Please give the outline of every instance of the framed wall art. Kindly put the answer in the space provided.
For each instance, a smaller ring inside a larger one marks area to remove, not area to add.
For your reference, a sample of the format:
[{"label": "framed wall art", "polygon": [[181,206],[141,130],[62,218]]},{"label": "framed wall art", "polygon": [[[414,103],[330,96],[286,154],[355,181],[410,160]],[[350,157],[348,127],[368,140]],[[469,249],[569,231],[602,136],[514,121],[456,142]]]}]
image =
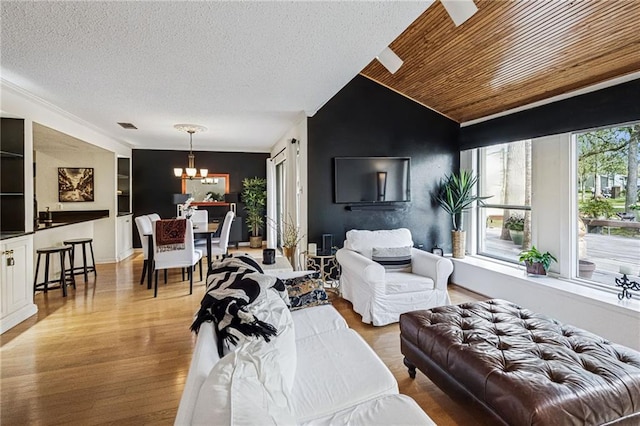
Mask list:
[{"label": "framed wall art", "polygon": [[58,190],[60,202],[94,202],[94,168],[74,168],[62,167],[58,169]]}]

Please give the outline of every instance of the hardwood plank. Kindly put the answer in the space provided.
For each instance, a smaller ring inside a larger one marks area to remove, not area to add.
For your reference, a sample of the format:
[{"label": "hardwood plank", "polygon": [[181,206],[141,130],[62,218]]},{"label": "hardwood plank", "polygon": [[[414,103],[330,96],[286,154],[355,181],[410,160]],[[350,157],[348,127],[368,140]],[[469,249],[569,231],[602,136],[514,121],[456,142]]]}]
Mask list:
[{"label": "hardwood plank", "polygon": [[640,70],[640,32],[636,30],[640,15],[640,3],[636,0],[600,0],[560,1],[556,0],[510,1],[476,0],[479,11],[460,27],[455,27],[439,1],[435,2],[390,45],[405,63],[395,74],[390,74],[378,61],[372,60],[360,73],[399,93],[460,122],[468,121],[565,93]]},{"label": "hardwood plank", "polygon": [[[98,277],[69,290],[69,296],[65,300],[58,291],[34,296],[40,311],[36,316],[18,325],[1,336],[0,395],[0,424],[80,424],[84,425],[105,424],[131,425],[150,424],[173,424],[195,343],[195,337],[189,331],[190,324],[204,291],[204,282],[195,282],[193,295],[188,295],[188,283],[179,282],[180,272],[171,272],[168,285],[161,284],[157,299],[143,286],[137,285],[143,257],[138,254],[118,264],[98,265]],[[379,355],[397,378],[401,392],[413,397],[428,414],[440,425],[482,424],[482,415],[450,399],[420,373],[414,381],[409,378],[399,350],[399,329],[397,323],[381,328],[363,324],[349,302],[331,295],[333,304],[347,320],[351,327],[358,331]],[[453,303],[484,298],[457,286],[451,286],[450,292]]]}]

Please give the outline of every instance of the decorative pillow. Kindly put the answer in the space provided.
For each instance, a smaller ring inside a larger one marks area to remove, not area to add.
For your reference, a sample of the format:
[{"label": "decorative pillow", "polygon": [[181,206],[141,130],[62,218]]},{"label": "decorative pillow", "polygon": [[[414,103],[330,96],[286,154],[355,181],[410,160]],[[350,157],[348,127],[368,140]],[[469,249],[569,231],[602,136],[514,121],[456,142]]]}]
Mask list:
[{"label": "decorative pillow", "polygon": [[301,277],[284,280],[288,293],[291,307],[289,308],[293,311],[308,307],[330,304],[326,291],[324,289],[324,282],[320,279],[313,277],[317,274],[310,274],[305,276]]},{"label": "decorative pillow", "polygon": [[372,247],[372,260],[379,263],[384,267],[386,271],[395,272],[411,272],[411,246],[407,246],[403,247]]},{"label": "decorative pillow", "polygon": [[411,233],[407,228],[399,228],[390,230],[378,230],[374,231],[364,230],[351,230],[346,233],[346,238],[344,248],[355,251],[370,259],[372,258],[372,247],[397,247],[412,246],[413,244]]}]

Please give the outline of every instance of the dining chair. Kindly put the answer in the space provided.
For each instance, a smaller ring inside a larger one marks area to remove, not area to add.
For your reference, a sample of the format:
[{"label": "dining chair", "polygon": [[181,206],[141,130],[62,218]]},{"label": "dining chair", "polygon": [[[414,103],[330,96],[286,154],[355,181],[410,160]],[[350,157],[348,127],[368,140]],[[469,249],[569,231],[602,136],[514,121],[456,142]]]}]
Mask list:
[{"label": "dining chair", "polygon": [[[209,220],[208,215],[208,211],[205,209],[195,209],[190,219],[195,223],[208,223]],[[195,243],[196,249],[200,249],[204,253],[207,247],[207,242],[206,238],[195,238]]]},{"label": "dining chair", "polygon": [[198,209],[194,210],[192,215],[190,219],[193,221],[191,222],[200,223],[208,223],[209,220],[208,215],[208,211],[204,209]]},{"label": "dining chair", "polygon": [[149,242],[148,235],[152,235],[152,223],[147,215],[143,215],[134,218],[135,223],[137,228],[144,256],[144,260],[140,283],[143,284],[146,274],[148,268],[149,246]]},{"label": "dining chair", "polygon": [[[190,294],[192,294],[193,286],[193,268],[197,263],[201,269],[202,267],[201,261],[202,257],[202,252],[195,249],[193,230],[193,225],[191,219],[170,219],[155,222],[153,228],[154,269],[155,272],[154,297],[157,297],[158,277],[158,270],[165,270],[169,268],[187,268],[190,285]],[[166,251],[158,251],[158,233],[164,224],[160,222],[177,221],[182,221],[186,221],[185,228],[184,243],[184,247],[179,248]]]},{"label": "dining chair", "polygon": [[149,219],[150,219],[152,223],[156,221],[161,219],[160,215],[156,213],[152,213],[147,215]]},{"label": "dining chair", "polygon": [[231,210],[226,213],[222,226],[219,238],[212,240],[212,251],[210,254],[211,259],[208,260],[210,264],[214,256],[216,257],[221,256],[223,257],[227,254],[229,241],[230,231],[235,215],[235,213]]}]

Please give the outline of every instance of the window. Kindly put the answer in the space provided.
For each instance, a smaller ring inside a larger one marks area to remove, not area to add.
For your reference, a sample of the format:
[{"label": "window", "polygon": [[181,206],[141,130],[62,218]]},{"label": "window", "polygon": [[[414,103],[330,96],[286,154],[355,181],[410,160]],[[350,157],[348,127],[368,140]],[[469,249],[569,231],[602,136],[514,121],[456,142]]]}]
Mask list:
[{"label": "window", "polygon": [[284,159],[275,165],[276,178],[276,217],[279,218],[275,221],[278,238],[278,242],[277,247],[282,248],[282,222],[285,217],[286,207],[286,159]]},{"label": "window", "polygon": [[574,135],[577,163],[577,172],[576,181],[578,214],[577,223],[577,260],[576,275],[580,278],[615,288],[614,279],[624,272],[635,281],[640,274],[640,213],[638,169],[640,134],[640,123],[599,129]]},{"label": "window", "polygon": [[478,253],[489,256],[509,261],[517,262],[520,252],[525,248],[529,248],[531,243],[531,140],[526,140],[482,148],[478,151],[479,189],[480,195],[492,197],[484,201],[484,206],[478,206]]}]

